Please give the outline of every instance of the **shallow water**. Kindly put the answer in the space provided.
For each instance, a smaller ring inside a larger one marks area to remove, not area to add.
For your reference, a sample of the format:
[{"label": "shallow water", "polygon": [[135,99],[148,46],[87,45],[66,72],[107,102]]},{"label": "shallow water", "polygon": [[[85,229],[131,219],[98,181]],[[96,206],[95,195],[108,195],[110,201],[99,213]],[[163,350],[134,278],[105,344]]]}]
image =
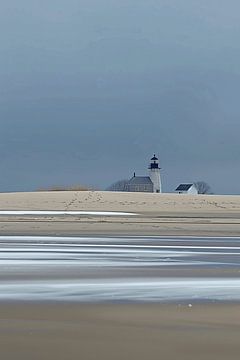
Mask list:
[{"label": "shallow water", "polygon": [[215,238],[123,237],[53,237],[1,236],[0,241],[0,300],[34,300],[41,301],[48,300],[90,302],[112,301],[129,302],[145,302],[212,301],[240,301],[240,238]]}]

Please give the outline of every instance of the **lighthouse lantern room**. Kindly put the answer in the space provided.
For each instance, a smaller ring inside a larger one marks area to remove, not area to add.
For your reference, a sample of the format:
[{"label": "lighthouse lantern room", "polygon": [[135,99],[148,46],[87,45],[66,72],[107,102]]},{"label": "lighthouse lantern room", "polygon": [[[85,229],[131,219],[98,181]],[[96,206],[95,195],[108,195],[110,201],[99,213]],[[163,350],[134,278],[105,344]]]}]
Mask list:
[{"label": "lighthouse lantern room", "polygon": [[157,193],[161,193],[162,192],[161,179],[160,171],[161,169],[159,166],[159,161],[155,154],[154,155],[151,159],[151,161],[149,167],[149,176],[153,184],[153,192]]}]

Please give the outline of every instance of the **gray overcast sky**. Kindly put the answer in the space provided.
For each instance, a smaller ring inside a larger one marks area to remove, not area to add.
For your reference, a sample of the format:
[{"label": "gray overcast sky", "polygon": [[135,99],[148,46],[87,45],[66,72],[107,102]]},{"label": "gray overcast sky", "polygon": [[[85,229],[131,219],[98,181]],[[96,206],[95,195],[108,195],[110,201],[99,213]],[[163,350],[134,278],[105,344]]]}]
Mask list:
[{"label": "gray overcast sky", "polygon": [[205,179],[216,193],[240,193],[239,145],[240,125],[240,4],[239,0],[84,0],[11,0],[0,3],[0,112],[1,130],[0,134],[1,164],[0,191],[29,190],[56,184],[88,184],[103,189],[116,180],[130,177],[134,171],[145,176],[148,160],[155,151],[161,160],[164,191],[172,191],[178,183]]}]

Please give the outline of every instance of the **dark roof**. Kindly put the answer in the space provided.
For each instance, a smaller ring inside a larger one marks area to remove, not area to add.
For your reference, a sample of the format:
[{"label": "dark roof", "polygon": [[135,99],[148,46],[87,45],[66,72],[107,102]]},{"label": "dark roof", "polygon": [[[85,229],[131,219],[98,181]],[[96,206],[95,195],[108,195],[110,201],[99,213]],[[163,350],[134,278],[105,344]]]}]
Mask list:
[{"label": "dark roof", "polygon": [[151,185],[153,184],[150,178],[150,177],[139,176],[135,176],[130,179],[128,184],[131,185],[149,185],[147,184]]},{"label": "dark roof", "polygon": [[150,159],[153,161],[159,160],[158,159],[155,154],[154,154],[153,158]]},{"label": "dark roof", "polygon": [[175,191],[187,191],[194,185],[192,184],[180,184],[176,189]]}]

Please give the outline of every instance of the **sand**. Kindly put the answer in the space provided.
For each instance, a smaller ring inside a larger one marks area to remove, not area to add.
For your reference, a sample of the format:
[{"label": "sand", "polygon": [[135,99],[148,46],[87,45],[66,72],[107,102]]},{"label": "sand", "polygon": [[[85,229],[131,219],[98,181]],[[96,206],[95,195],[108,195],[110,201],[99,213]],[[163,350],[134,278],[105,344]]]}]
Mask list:
[{"label": "sand", "polygon": [[159,213],[164,213],[173,212],[180,215],[182,211],[190,214],[221,213],[225,210],[232,213],[240,213],[240,196],[218,195],[196,195],[164,194],[142,193],[114,192],[100,191],[51,191],[53,192],[0,193],[0,210],[12,210],[16,209],[23,210],[86,210],[119,211],[138,212],[146,214]]},{"label": "sand", "polygon": [[223,360],[239,359],[240,305],[195,305],[191,306],[163,305],[106,305],[26,304],[2,304],[0,308],[0,338],[1,358],[5,360],[17,359],[21,360],[60,359],[64,360],[87,359],[117,360],[128,359],[167,359],[196,360],[200,359]]},{"label": "sand", "polygon": [[25,216],[0,216],[0,234],[24,234],[33,235],[37,234],[66,235],[88,235],[92,234],[103,235],[163,235],[226,236],[240,236],[240,196],[230,196],[200,195],[196,196],[172,194],[126,193],[91,191],[84,191],[76,192],[68,191],[66,192],[45,192],[0,194],[0,210],[43,210],[76,211],[117,211],[137,213],[139,216],[122,216],[114,217],[102,216],[98,217],[89,215],[85,216]]},{"label": "sand", "polygon": [[[231,303],[213,304],[174,305],[146,304],[141,305],[131,304],[98,304],[93,305],[54,303],[15,303],[0,303],[0,338],[1,358],[5,360],[39,359],[64,360],[79,359],[90,360],[147,359],[214,360],[239,359],[240,305]],[[61,235],[117,234],[122,235],[173,235],[240,236],[240,196],[197,196],[165,194],[116,193],[92,191],[90,192],[45,192],[0,194],[0,210],[74,210],[97,211],[121,211],[138,213],[135,217],[79,216],[0,216],[0,234]],[[208,272],[204,270],[198,276],[208,276]],[[240,271],[236,268],[236,277]],[[164,273],[164,277],[172,275]]]}]

